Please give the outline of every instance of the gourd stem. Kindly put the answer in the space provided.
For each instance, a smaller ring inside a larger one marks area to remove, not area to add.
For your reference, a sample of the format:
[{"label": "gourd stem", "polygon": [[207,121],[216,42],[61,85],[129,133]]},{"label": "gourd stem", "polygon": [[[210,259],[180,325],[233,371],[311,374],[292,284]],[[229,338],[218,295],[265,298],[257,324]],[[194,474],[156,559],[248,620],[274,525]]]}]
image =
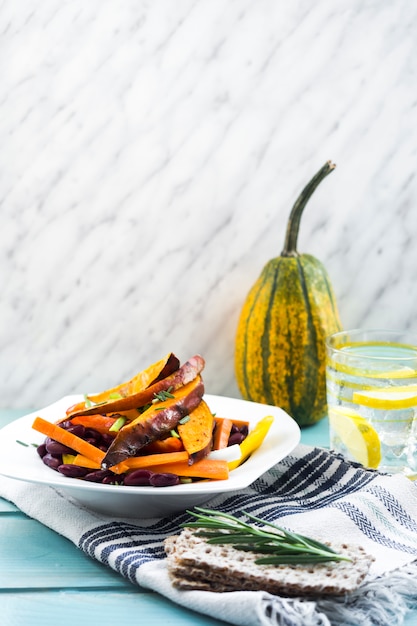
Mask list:
[{"label": "gourd stem", "polygon": [[329,173],[333,171],[336,165],[329,161],[322,167],[305,187],[302,191],[295,203],[290,214],[288,222],[284,247],[281,256],[287,257],[299,255],[296,249],[300,223],[303,211],[308,201],[320,183]]}]

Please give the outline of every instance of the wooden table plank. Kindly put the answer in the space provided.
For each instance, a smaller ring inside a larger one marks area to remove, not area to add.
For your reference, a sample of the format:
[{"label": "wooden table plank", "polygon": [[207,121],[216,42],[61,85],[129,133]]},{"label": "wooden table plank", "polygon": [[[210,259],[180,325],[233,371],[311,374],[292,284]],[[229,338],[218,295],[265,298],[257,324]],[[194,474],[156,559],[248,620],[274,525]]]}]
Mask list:
[{"label": "wooden table plank", "polygon": [[213,619],[178,606],[163,597],[153,593],[142,594],[98,590],[94,592],[81,592],[75,593],[66,591],[42,593],[12,593],[6,592],[1,594],[1,626],[69,626],[90,624],[104,626],[124,625],[129,623],[147,626],[203,626],[225,626],[225,622]]},{"label": "wooden table plank", "polygon": [[319,422],[311,426],[301,428],[301,443],[308,445],[329,448],[329,424],[327,416]]},{"label": "wooden table plank", "polygon": [[0,563],[4,566],[0,567],[0,589],[7,589],[70,588],[97,587],[139,589],[111,569],[92,559],[86,555],[67,539],[44,526],[38,522],[21,514],[17,516],[0,515]]},{"label": "wooden table plank", "polygon": [[[90,624],[104,626],[124,625],[129,623],[150,626],[218,626],[225,626],[226,623],[178,606],[165,598],[154,593],[139,594],[132,592],[118,592],[106,590],[97,590],[88,592],[54,591],[18,593],[6,592],[1,593],[1,626],[69,626]],[[410,613],[405,617],[404,626],[417,626],[417,613]]]},{"label": "wooden table plank", "polygon": [[0,499],[0,515],[3,514],[16,514],[20,512],[18,508],[13,504],[1,498]]}]

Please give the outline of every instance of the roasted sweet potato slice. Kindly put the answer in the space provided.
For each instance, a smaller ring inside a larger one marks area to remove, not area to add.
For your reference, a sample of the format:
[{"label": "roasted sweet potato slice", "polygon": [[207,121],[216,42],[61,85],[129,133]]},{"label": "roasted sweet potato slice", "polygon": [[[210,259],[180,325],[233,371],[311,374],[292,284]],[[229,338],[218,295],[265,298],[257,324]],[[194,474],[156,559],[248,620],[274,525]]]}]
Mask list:
[{"label": "roasted sweet potato slice", "polygon": [[107,402],[87,408],[78,408],[74,411],[68,414],[65,419],[71,419],[74,417],[83,415],[106,414],[116,412],[124,412],[129,410],[143,407],[154,400],[156,394],[169,389],[173,392],[195,379],[201,372],[204,368],[205,362],[203,358],[199,355],[195,355],[170,375],[156,382],[145,389],[122,398],[114,399],[109,399]]},{"label": "roasted sweet potato slice", "polygon": [[214,426],[214,417],[206,402],[203,399],[198,406],[189,414],[188,419],[185,423],[179,424],[177,429],[185,449],[190,454],[190,464],[203,458],[208,454],[211,449]]},{"label": "roasted sweet potato slice", "polygon": [[97,403],[108,402],[113,396],[117,395],[123,397],[129,396],[142,391],[157,381],[167,377],[179,368],[180,363],[177,357],[172,353],[168,353],[164,358],[154,363],[144,370],[135,375],[131,380],[97,394],[88,395],[87,398],[92,402]]},{"label": "roasted sweet potato slice", "polygon": [[164,436],[171,430],[177,427],[179,420],[193,411],[199,404],[204,393],[204,385],[201,377],[197,376],[194,380],[175,391],[172,398],[157,402],[134,420],[121,429],[107,451],[102,463],[103,468],[108,468],[119,463],[129,457],[134,456],[146,445]]}]

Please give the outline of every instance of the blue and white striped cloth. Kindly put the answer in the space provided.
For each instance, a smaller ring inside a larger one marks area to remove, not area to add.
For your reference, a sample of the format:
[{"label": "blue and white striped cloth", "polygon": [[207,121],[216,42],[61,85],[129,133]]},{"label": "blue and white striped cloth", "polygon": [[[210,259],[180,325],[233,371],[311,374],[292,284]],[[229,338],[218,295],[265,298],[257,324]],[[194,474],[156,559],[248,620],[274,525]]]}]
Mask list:
[{"label": "blue and white striped cloth", "polygon": [[199,591],[179,591],[173,588],[167,575],[163,542],[167,536],[178,533],[181,524],[190,518],[185,512],[162,519],[139,520],[111,519],[82,508],[59,491],[45,486],[33,491],[30,485],[0,477],[0,495],[9,499],[29,515],[70,539],[84,552],[115,570],[134,583],[154,590],[187,607],[240,626],[323,626],[338,625],[351,626],[400,625],[408,608],[417,605],[417,485],[402,476],[388,476],[356,466],[325,450],[299,445],[294,451],[245,490],[218,496],[209,502],[208,507],[237,515],[247,511],[268,521],[276,521],[282,526],[318,539],[362,545],[375,559],[369,579],[359,591],[347,597],[325,599],[321,598],[295,599],[282,598],[261,592],[236,592],[221,594]]}]

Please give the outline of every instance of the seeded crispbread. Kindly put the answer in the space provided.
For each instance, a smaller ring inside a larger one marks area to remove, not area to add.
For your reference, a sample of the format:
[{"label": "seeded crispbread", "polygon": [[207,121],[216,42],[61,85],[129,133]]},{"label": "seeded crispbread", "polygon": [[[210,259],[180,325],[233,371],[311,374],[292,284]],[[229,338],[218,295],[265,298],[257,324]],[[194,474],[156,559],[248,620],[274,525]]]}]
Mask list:
[{"label": "seeded crispbread", "polygon": [[196,531],[185,527],[179,535],[169,537],[165,542],[168,572],[174,586],[183,590],[204,590],[220,592],[243,590],[263,590],[273,594],[290,596],[343,594],[351,592],[358,588],[365,579],[373,559],[361,547],[344,544],[339,546],[331,545],[337,552],[350,557],[351,561],[342,561],[303,565],[256,565],[255,560],[263,555],[239,550],[229,545],[208,544],[204,537],[197,536]]}]

